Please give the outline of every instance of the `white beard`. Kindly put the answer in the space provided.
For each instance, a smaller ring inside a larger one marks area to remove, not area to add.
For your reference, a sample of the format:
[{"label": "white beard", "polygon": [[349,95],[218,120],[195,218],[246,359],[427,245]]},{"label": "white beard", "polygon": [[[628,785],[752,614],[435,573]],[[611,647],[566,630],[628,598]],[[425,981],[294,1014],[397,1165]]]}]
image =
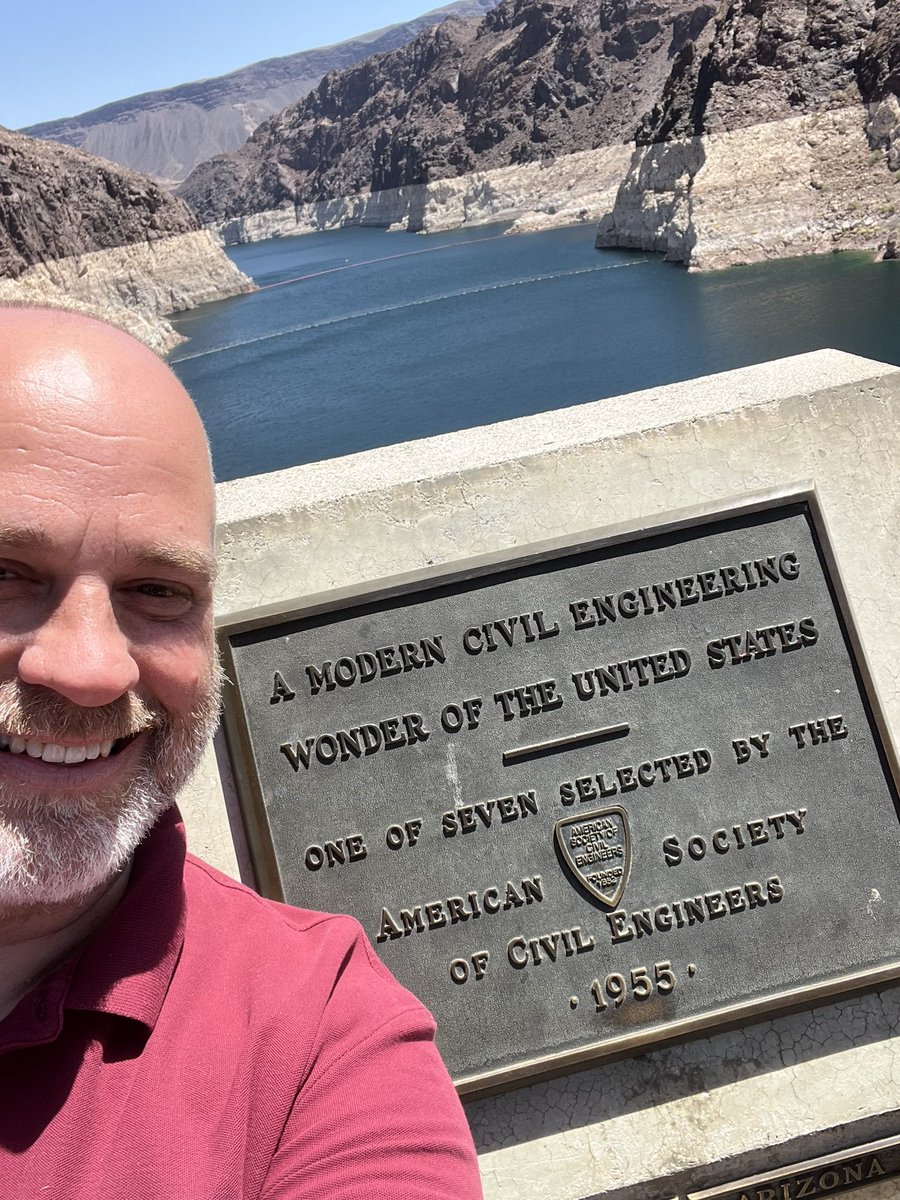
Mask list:
[{"label": "white beard", "polygon": [[101,709],[79,709],[53,694],[41,695],[14,680],[0,685],[0,727],[27,734],[29,728],[65,730],[71,737],[83,732],[85,743],[120,737],[144,728],[148,743],[134,775],[125,785],[91,794],[53,792],[25,794],[22,789],[0,785],[0,909],[68,903],[80,899],[112,879],[124,867],[161,814],[170,807],[196,767],[218,718],[219,676],[214,670],[195,711],[179,719],[149,708],[138,698],[131,695]]},{"label": "white beard", "polygon": [[135,849],[158,818],[174,801],[141,772],[116,805],[98,805],[95,799],[74,794],[68,802],[37,800],[11,810],[0,800],[4,812],[0,820],[0,908],[68,903],[88,894],[118,873],[132,857]]}]

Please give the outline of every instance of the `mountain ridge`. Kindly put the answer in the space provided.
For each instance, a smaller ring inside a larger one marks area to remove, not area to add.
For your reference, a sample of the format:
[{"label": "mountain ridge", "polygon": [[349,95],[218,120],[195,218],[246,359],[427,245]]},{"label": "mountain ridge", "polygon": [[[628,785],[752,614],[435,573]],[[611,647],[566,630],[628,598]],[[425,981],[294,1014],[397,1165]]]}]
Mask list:
[{"label": "mountain ridge", "polygon": [[151,175],[171,186],[182,181],[194,166],[220,152],[239,147],[261,121],[308,93],[328,71],[348,66],[372,54],[398,47],[422,30],[456,14],[485,14],[498,0],[455,0],[449,4],[411,19],[332,44],[252,63],[230,72],[116,100],[74,116],[33,124],[18,131],[29,136],[61,142]]},{"label": "mountain ridge", "polygon": [[714,4],[687,0],[606,0],[505,0],[478,21],[451,20],[421,33],[405,46],[325,77],[311,94],[260,125],[242,149],[201,164],[177,190],[207,224],[286,204],[322,201],[358,193],[427,183],[484,169],[503,168],[632,140],[643,113],[669,73],[669,59],[692,30],[698,37],[716,11]]}]

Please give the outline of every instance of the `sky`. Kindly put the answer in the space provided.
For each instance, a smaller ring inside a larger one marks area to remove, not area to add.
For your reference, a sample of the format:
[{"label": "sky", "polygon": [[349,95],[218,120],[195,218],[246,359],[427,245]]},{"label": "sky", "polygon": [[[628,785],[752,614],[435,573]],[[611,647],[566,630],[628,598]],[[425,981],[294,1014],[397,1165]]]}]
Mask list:
[{"label": "sky", "polygon": [[5,7],[3,19],[5,52],[0,81],[0,125],[16,128],[79,113],[139,93],[225,73],[256,61],[325,45],[417,16],[448,0],[265,0],[257,5],[243,0],[131,0],[17,0]]}]

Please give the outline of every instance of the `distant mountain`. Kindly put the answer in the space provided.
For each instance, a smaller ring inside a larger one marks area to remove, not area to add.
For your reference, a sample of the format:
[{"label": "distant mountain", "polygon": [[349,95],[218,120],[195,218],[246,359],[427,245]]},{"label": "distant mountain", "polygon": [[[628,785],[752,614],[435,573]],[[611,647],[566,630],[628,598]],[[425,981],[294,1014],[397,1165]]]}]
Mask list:
[{"label": "distant mountain", "polygon": [[327,72],[352,66],[368,56],[402,46],[424,30],[451,16],[481,16],[495,6],[498,0],[458,0],[413,20],[384,28],[340,43],[259,62],[228,74],[122,99],[79,115],[23,128],[25,134],[78,147],[171,184],[182,181],[197,164],[215,155],[239,147],[263,120],[309,93]]}]

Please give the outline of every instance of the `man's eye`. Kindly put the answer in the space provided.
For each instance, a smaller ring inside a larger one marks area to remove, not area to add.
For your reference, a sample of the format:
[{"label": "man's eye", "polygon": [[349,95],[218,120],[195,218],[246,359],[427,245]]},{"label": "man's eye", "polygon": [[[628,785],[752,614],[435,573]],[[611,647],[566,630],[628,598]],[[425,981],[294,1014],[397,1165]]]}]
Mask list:
[{"label": "man's eye", "polygon": [[6,565],[0,564],[0,583],[7,582],[18,582],[26,580],[29,576],[21,570]]},{"label": "man's eye", "polygon": [[190,590],[180,585],[151,581],[135,583],[126,592],[134,605],[143,611],[164,617],[171,617],[183,615],[192,607],[193,596]]},{"label": "man's eye", "polygon": [[146,595],[158,596],[163,598],[178,597],[189,598],[189,594],[182,589],[176,588],[170,585],[155,583],[139,584],[136,590]]}]

